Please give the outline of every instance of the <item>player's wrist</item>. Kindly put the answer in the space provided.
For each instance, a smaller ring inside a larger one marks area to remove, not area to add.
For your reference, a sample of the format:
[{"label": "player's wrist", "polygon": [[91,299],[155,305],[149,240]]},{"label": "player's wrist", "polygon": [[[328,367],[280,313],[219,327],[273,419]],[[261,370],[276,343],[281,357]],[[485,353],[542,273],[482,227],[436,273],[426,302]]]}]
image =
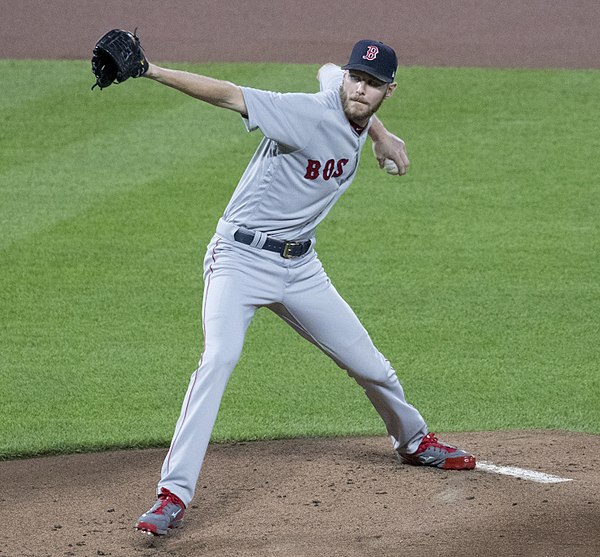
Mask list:
[{"label": "player's wrist", "polygon": [[145,77],[151,79],[157,79],[159,75],[159,67],[149,62],[147,71],[144,73],[143,77]]}]

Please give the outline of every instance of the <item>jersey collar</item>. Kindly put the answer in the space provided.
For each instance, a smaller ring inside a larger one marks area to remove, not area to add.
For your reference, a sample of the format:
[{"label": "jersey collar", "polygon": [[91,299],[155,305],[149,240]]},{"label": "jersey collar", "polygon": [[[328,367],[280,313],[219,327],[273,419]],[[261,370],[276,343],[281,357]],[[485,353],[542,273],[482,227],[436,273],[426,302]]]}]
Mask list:
[{"label": "jersey collar", "polygon": [[359,135],[361,135],[368,126],[360,126],[354,122],[350,120],[349,121],[349,122],[353,130]]}]

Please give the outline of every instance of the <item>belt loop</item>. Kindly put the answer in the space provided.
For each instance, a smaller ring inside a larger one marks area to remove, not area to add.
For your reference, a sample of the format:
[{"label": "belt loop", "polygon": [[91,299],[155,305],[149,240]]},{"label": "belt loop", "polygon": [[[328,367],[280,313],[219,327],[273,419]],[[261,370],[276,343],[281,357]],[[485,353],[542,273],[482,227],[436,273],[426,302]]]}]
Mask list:
[{"label": "belt loop", "polygon": [[258,231],[254,231],[254,237],[250,245],[251,247],[255,247],[259,249],[262,249],[268,237],[265,233]]},{"label": "belt loop", "polygon": [[220,218],[217,224],[216,232],[225,238],[233,240],[235,232],[237,231],[239,227],[230,223],[226,221],[222,218]]}]

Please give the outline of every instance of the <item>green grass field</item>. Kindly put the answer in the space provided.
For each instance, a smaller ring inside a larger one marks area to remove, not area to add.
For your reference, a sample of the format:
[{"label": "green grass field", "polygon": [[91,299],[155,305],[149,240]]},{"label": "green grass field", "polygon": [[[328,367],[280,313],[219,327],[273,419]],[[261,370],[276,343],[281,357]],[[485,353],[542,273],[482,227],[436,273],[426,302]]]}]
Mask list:
[{"label": "green grass field", "polygon": [[[394,179],[378,169],[368,146],[356,181],[320,228],[318,251],[334,283],[356,311],[380,349],[396,368],[409,400],[421,410],[433,430],[450,431],[519,428],[558,428],[600,433],[600,194],[599,71],[404,68],[399,71],[399,89],[379,113],[389,129],[406,139],[412,164],[408,177]],[[206,244],[261,134],[247,134],[238,115],[208,106],[144,79],[100,90],[90,91],[93,80],[87,61],[0,61],[0,222],[0,458],[103,448],[166,445],[170,439],[188,380],[201,353],[201,262]],[[263,309],[250,328],[242,358],[230,382],[214,433],[214,440],[385,433],[383,425],[358,386],[324,356]],[[228,65],[175,66],[266,89],[316,91],[316,65]]]}]

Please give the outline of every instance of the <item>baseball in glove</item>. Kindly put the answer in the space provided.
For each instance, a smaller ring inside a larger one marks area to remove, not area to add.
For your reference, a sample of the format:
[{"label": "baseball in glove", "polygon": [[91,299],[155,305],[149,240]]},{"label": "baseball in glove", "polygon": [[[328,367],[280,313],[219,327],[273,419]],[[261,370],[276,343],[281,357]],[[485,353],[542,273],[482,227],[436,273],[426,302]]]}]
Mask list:
[{"label": "baseball in glove", "polygon": [[95,45],[91,61],[92,71],[96,78],[96,83],[92,86],[93,90],[97,85],[101,89],[108,87],[114,82],[121,83],[131,77],[136,78],[144,75],[148,68],[148,62],[136,32],[132,33],[121,29],[113,29],[101,37]]}]

